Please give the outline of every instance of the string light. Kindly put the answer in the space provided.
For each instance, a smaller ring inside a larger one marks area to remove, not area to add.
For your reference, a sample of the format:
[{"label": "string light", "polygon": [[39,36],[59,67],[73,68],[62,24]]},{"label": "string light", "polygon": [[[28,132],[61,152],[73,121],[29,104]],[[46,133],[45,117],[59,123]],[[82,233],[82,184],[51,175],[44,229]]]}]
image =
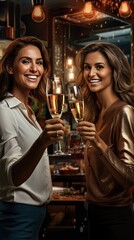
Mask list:
[{"label": "string light", "polygon": [[45,18],[45,14],[42,5],[43,7],[44,0],[33,0],[32,3],[32,4],[34,7],[34,8],[32,12],[32,17],[33,21],[37,22],[38,23],[42,22],[42,20],[43,22]]},{"label": "string light", "polygon": [[130,6],[130,0],[129,1],[115,0],[100,0],[98,1],[92,1],[95,3],[93,3],[90,1],[85,2],[83,10],[83,13],[86,17],[91,18],[93,17],[96,11],[94,7],[94,6],[98,8],[96,9],[100,9],[103,8],[103,11],[111,10],[111,12],[115,14],[116,13],[118,17],[128,18],[132,14],[132,10]]},{"label": "string light", "polygon": [[73,59],[70,57],[68,57],[67,60],[67,67],[72,67],[73,63]]},{"label": "string light", "polygon": [[83,13],[85,16],[88,16],[88,18],[92,18],[94,16],[95,12],[95,10],[92,3],[89,1],[90,2],[86,2],[84,6]]},{"label": "string light", "polygon": [[128,2],[129,1],[123,1],[120,6],[119,11],[120,16],[124,18],[127,18],[131,15],[132,11],[130,6]]}]

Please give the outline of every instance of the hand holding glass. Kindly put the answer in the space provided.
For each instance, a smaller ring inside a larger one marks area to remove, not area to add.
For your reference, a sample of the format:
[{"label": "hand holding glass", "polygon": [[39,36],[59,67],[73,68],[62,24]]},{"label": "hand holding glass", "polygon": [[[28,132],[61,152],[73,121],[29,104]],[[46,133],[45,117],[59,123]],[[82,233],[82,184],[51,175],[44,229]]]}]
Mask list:
[{"label": "hand holding glass", "polygon": [[[68,95],[69,105],[73,116],[76,122],[78,123],[78,122],[83,120],[84,118],[84,101],[82,91],[80,87],[76,85],[69,85],[68,88]],[[84,148],[84,144],[81,138],[81,148]]]},{"label": "hand holding glass", "polygon": [[[52,118],[58,117],[61,118],[62,113],[64,105],[65,98],[64,91],[64,87],[61,79],[57,77],[53,78],[48,78],[47,80],[46,91],[47,103],[50,114]],[[58,143],[58,148],[53,155],[59,155],[64,154],[61,149],[61,146],[59,140]]]}]

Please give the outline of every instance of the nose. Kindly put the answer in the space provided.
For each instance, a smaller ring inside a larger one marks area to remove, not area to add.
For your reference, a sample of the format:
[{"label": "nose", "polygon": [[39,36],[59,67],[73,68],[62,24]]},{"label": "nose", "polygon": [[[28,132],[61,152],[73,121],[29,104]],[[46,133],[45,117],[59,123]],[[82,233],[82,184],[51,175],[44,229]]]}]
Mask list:
[{"label": "nose", "polygon": [[94,67],[91,67],[89,73],[90,78],[91,77],[96,75],[96,72]]},{"label": "nose", "polygon": [[37,70],[37,66],[36,63],[32,62],[30,66],[30,70],[34,72],[38,71]]}]

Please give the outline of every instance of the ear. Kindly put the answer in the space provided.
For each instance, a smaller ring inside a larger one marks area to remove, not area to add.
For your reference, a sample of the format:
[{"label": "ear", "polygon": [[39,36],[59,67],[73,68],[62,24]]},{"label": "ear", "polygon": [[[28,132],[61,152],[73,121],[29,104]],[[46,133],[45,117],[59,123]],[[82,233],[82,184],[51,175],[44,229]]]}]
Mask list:
[{"label": "ear", "polygon": [[12,66],[11,65],[7,65],[6,67],[7,71],[9,74],[13,74]]}]

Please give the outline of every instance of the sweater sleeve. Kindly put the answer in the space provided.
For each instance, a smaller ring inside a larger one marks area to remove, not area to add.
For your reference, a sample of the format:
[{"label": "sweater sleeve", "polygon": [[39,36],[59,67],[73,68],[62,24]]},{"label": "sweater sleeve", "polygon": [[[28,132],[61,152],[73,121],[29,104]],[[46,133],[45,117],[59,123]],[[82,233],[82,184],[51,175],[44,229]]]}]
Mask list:
[{"label": "sweater sleeve", "polygon": [[117,182],[121,185],[126,188],[128,188],[134,185],[134,109],[132,106],[126,105],[117,115],[113,122],[114,126],[113,127],[113,145],[109,147],[108,146],[107,153],[100,156],[102,160],[107,167],[111,174]]}]

